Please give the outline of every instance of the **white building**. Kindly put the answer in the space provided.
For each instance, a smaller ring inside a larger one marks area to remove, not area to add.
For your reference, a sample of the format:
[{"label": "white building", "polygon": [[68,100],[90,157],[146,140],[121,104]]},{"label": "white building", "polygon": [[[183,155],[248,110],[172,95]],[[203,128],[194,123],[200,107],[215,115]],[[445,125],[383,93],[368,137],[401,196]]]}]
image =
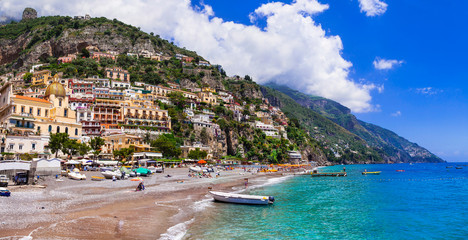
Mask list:
[{"label": "white building", "polygon": [[280,138],[279,131],[274,126],[269,124],[265,124],[259,121],[256,121],[255,123],[255,127],[258,129],[262,130],[266,135],[267,136],[273,137],[276,138]]}]

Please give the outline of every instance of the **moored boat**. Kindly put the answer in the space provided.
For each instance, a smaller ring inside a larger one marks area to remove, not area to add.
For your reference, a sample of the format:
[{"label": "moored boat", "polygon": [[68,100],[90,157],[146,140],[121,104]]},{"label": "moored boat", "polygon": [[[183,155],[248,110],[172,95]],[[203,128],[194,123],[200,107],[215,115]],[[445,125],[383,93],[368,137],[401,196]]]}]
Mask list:
[{"label": "moored boat", "polygon": [[457,166],[456,169],[463,169],[463,167],[459,166]]},{"label": "moored boat", "polygon": [[396,170],[396,172],[405,172],[405,170]]},{"label": "moored boat", "polygon": [[365,171],[361,173],[363,174],[361,175],[380,175],[381,171],[377,171],[369,172]]},{"label": "moored boat", "polygon": [[213,198],[217,201],[229,203],[245,204],[258,205],[265,205],[272,204],[275,200],[273,196],[266,196],[250,195],[242,194],[226,193],[222,192],[210,191],[210,192],[213,196]]}]

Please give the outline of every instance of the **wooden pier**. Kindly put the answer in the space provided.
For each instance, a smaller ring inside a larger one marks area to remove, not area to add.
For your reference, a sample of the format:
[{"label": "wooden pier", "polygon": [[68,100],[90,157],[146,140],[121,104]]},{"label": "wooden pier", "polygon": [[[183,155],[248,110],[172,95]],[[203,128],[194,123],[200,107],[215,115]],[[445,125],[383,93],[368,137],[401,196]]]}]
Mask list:
[{"label": "wooden pier", "polygon": [[347,176],[347,173],[345,172],[312,172],[311,175],[311,177],[343,177]]}]

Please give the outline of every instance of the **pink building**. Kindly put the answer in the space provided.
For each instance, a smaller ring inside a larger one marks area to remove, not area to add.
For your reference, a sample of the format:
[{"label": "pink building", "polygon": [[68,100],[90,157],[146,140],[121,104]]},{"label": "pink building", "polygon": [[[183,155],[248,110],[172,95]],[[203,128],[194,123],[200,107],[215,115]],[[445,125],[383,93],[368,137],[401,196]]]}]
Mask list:
[{"label": "pink building", "polygon": [[62,57],[58,58],[58,64],[65,63],[70,63],[77,58],[75,54],[69,54],[68,56],[64,57]]}]

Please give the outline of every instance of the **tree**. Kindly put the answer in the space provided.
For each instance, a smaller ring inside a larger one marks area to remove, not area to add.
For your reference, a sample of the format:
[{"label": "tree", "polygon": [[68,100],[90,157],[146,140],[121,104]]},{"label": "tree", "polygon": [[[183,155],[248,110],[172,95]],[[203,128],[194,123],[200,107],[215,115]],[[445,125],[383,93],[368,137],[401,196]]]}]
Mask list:
[{"label": "tree", "polygon": [[210,139],[210,137],[207,132],[206,128],[205,127],[201,130],[200,134],[200,138],[202,143],[204,144],[208,144]]},{"label": "tree", "polygon": [[188,158],[193,159],[199,159],[206,158],[207,154],[207,152],[206,151],[202,151],[198,148],[194,149],[196,150],[191,150],[188,155]]},{"label": "tree", "polygon": [[24,74],[23,79],[25,82],[26,83],[31,83],[31,82],[33,75],[33,74],[28,72]]},{"label": "tree", "polygon": [[105,144],[105,140],[100,137],[94,137],[96,138],[92,138],[89,144],[91,149],[92,150],[93,150],[94,157],[98,156],[99,155],[101,151],[101,147]]},{"label": "tree", "polygon": [[90,55],[89,51],[85,48],[84,47],[81,51],[82,56],[86,58],[89,58],[90,56]]},{"label": "tree", "polygon": [[114,157],[116,157],[120,159],[122,161],[128,161],[129,157],[134,153],[135,149],[132,145],[130,148],[123,148],[119,150],[116,150],[112,153],[114,153]]},{"label": "tree", "polygon": [[66,133],[59,133],[53,134],[54,133],[50,134],[49,147],[49,148],[54,155],[55,153],[55,157],[59,156],[58,155],[58,152],[63,149],[64,144],[69,140],[68,134]]},{"label": "tree", "polygon": [[162,134],[164,135],[160,135],[156,140],[154,140],[151,144],[152,147],[158,150],[162,153],[164,157],[172,158],[180,156],[181,152],[180,145],[180,139],[176,138],[171,134]]},{"label": "tree", "polygon": [[91,149],[86,143],[81,143],[79,144],[78,153],[82,156],[83,156],[87,154]]},{"label": "tree", "polygon": [[81,144],[77,142],[77,140],[72,139],[68,139],[67,141],[62,144],[62,149],[61,149],[63,153],[67,154],[70,159],[79,152],[80,145]]},{"label": "tree", "polygon": [[170,98],[170,100],[173,104],[177,106],[178,109],[184,109],[187,103],[187,99],[184,97],[182,93],[178,92],[173,92],[166,95]]}]

